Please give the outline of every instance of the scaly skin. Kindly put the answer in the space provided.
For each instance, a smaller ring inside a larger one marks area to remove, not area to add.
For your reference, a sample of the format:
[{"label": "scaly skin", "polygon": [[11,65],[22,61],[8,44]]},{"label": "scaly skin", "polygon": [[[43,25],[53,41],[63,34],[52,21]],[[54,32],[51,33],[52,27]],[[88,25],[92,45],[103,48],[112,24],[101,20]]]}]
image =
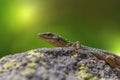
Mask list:
[{"label": "scaly skin", "polygon": [[118,76],[120,79],[120,57],[110,52],[103,50],[89,47],[82,45],[80,45],[79,41],[78,41],[74,43],[67,40],[56,34],[50,32],[46,32],[44,33],[40,33],[39,36],[40,37],[46,41],[47,42],[51,44],[56,47],[75,47],[77,51],[78,50],[82,49],[90,52],[99,59],[103,60],[109,64],[111,66]]}]

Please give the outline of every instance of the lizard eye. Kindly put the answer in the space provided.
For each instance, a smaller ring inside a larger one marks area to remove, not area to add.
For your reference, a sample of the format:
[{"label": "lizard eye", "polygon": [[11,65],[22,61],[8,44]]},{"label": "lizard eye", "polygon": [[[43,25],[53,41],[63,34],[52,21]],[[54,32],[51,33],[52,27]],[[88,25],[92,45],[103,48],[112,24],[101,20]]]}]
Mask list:
[{"label": "lizard eye", "polygon": [[53,36],[54,39],[58,39],[60,37],[57,36]]},{"label": "lizard eye", "polygon": [[47,34],[47,36],[54,36],[51,34]]},{"label": "lizard eye", "polygon": [[46,34],[46,37],[53,38],[54,36],[55,35],[48,33],[50,34]]}]

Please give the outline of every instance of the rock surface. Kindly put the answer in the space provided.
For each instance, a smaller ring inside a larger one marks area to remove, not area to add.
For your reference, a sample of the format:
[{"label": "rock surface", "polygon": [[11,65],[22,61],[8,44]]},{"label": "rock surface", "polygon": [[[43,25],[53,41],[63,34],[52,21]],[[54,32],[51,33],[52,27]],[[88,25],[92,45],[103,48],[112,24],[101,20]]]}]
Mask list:
[{"label": "rock surface", "polygon": [[76,52],[74,48],[40,48],[42,49],[38,49],[32,50],[22,53],[11,55],[6,56],[0,59],[0,80],[120,80],[116,75],[112,69],[105,61],[97,59],[97,58],[88,51],[80,50]]}]

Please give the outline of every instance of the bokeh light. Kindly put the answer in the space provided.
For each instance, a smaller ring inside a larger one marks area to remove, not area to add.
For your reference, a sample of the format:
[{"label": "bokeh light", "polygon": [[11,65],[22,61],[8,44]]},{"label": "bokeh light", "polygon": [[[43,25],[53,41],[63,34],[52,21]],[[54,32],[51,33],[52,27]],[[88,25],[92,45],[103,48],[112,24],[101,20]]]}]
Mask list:
[{"label": "bokeh light", "polygon": [[38,4],[34,3],[36,2],[30,1],[32,2],[28,1],[29,2],[25,1],[16,1],[15,3],[11,3],[9,8],[8,9],[8,14],[6,14],[6,22],[8,26],[9,24],[10,29],[14,30],[17,29],[15,30],[19,30],[28,29],[26,28],[32,29],[34,25],[35,26],[36,26],[38,19],[38,10],[39,12],[38,8]]},{"label": "bokeh light", "polygon": [[13,53],[26,51],[32,49],[42,47],[52,47],[46,43],[38,38],[37,34],[40,32],[53,32],[61,35],[67,38],[71,41],[79,41],[82,43],[81,44],[93,47],[107,50],[116,53],[120,54],[120,25],[120,7],[119,0],[110,1],[106,0],[91,0],[93,1],[87,0],[53,0],[49,1],[43,0],[2,0],[3,3],[0,6],[1,13],[0,14],[0,37],[1,35],[0,43],[1,41],[0,48],[0,52],[4,54],[0,54],[0,56]]},{"label": "bokeh light", "polygon": [[35,16],[37,12],[37,9],[35,5],[34,6],[32,5],[21,4],[18,8],[18,10],[16,12],[16,16],[18,23],[25,24],[25,25],[29,25],[30,27],[30,24],[34,23],[35,21],[36,16]]}]

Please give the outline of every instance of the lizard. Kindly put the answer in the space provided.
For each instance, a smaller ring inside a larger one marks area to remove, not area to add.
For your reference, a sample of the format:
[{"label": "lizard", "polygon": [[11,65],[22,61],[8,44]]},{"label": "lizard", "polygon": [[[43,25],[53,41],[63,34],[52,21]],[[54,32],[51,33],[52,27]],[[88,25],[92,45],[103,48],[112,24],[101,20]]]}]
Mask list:
[{"label": "lizard", "polygon": [[96,57],[101,60],[103,60],[110,65],[111,69],[112,67],[114,71],[115,71],[119,78],[120,78],[120,56],[118,56],[112,53],[105,50],[103,50],[95,48],[90,47],[83,45],[81,45],[79,41],[74,42],[70,42],[70,41],[65,39],[59,35],[49,32],[44,32],[46,33],[39,33],[38,36],[47,42],[56,47],[73,47],[77,50],[83,49],[84,50],[90,51],[90,53],[91,53]]}]

